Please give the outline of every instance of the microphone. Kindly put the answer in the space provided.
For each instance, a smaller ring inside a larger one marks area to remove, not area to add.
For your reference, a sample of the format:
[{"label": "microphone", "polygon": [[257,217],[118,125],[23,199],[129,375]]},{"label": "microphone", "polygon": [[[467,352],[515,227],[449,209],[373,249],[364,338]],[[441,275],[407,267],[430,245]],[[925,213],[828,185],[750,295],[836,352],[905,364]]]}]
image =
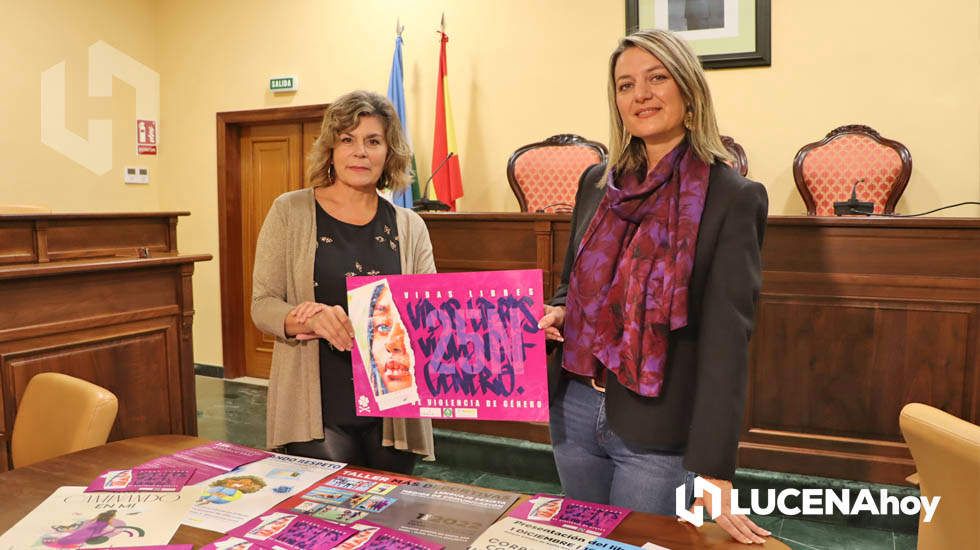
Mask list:
[{"label": "microphone", "polygon": [[851,197],[846,201],[842,201],[834,202],[834,214],[837,216],[852,214],[862,214],[869,215],[873,214],[874,208],[874,203],[870,202],[859,201],[856,194],[856,189],[857,185],[865,181],[863,178],[856,181],[852,189]]},{"label": "microphone", "polygon": [[447,156],[432,173],[426,182],[423,189],[422,197],[413,203],[413,210],[417,212],[430,211],[451,211],[450,206],[438,200],[427,199],[428,195],[429,187],[434,177],[456,153],[449,152]]}]

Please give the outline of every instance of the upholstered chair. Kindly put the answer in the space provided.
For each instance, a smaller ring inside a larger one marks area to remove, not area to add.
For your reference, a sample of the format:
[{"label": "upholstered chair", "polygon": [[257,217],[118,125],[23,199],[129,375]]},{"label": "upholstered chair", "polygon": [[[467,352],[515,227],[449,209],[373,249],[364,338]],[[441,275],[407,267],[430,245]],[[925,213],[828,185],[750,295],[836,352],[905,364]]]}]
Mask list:
[{"label": "upholstered chair", "polygon": [[980,427],[936,408],[919,403],[910,403],[901,410],[899,422],[903,436],[908,445],[915,463],[921,496],[930,498],[941,496],[934,515],[929,523],[924,522],[924,513],[920,512],[918,535],[918,550],[962,548],[980,548],[980,522],[977,517],[980,506]]},{"label": "upholstered chair", "polygon": [[732,155],[733,159],[729,164],[734,169],[742,176],[747,176],[748,170],[748,160],[744,148],[731,137],[722,135],[721,140],[727,151]]},{"label": "upholstered chair", "polygon": [[104,444],[107,440],[118,411],[117,397],[104,388],[81,379],[59,373],[48,372],[38,374],[31,378],[25,389],[18,408],[11,439],[11,446],[13,466],[17,468],[61,455]]},{"label": "upholstered chair", "polygon": [[508,160],[507,177],[523,212],[571,211],[581,175],[590,165],[606,161],[607,150],[605,146],[573,134],[562,134],[552,136],[541,142],[526,145],[516,150]]},{"label": "upholstered chair", "polygon": [[834,214],[833,202],[848,200],[854,188],[859,201],[873,202],[875,214],[891,214],[907,184],[912,170],[912,160],[909,150],[901,143],[883,137],[871,127],[860,125],[849,125],[836,128],[820,141],[808,144],[799,150],[794,161],[793,171],[796,184],[806,206],[808,215],[829,216]]}]

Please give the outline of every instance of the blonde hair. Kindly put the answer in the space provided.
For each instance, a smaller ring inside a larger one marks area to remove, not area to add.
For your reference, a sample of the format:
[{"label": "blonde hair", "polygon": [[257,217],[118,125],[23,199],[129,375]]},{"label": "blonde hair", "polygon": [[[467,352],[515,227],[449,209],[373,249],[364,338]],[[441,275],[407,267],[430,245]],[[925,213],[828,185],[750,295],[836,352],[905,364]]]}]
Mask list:
[{"label": "blonde hair", "polygon": [[[620,55],[629,48],[639,48],[649,53],[662,62],[677,84],[687,109],[691,115],[690,128],[686,127],[686,137],[695,154],[707,164],[732,159],[721,140],[709,88],[697,56],[686,42],[670,31],[655,29],[637,31],[621,39],[618,46],[611,54],[609,64],[608,97],[610,116],[610,156],[607,166],[607,174],[612,170],[620,174],[628,172],[640,172],[648,168],[645,146],[641,139],[631,136],[626,129],[616,103],[615,67]],[[600,186],[606,182],[606,176],[600,180]]]},{"label": "blonde hair", "polygon": [[311,185],[317,187],[325,187],[333,184],[335,175],[332,165],[334,145],[341,133],[353,130],[360,124],[361,116],[378,116],[382,122],[387,149],[387,153],[381,177],[377,183],[377,188],[399,190],[410,184],[412,176],[411,169],[411,153],[398,116],[389,100],[379,94],[366,91],[358,90],[343,95],[328,106],[323,119],[320,133],[307,157],[307,175]]}]

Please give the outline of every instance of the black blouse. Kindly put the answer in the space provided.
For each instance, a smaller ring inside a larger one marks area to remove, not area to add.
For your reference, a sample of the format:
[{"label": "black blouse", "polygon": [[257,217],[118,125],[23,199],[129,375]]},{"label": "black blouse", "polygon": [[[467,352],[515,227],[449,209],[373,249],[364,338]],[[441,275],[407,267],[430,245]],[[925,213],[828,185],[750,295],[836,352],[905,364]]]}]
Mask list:
[{"label": "black blouse", "polygon": [[[354,225],[337,220],[316,203],[316,227],[318,244],[314,261],[314,294],[317,302],[329,305],[340,305],[347,311],[346,276],[401,274],[400,246],[396,223],[396,212],[393,205],[379,196],[375,217],[365,225]],[[320,339],[319,360],[322,408],[324,424],[335,425],[368,424],[381,420],[368,417],[357,417],[355,411],[351,353],[333,349],[326,340]]]}]

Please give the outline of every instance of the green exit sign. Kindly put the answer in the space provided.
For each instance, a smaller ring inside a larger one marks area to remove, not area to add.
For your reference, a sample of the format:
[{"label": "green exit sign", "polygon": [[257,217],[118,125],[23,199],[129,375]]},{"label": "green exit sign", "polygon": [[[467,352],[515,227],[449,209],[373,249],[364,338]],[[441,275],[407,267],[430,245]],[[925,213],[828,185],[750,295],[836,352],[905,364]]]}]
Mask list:
[{"label": "green exit sign", "polygon": [[298,90],[298,78],[295,76],[280,76],[280,77],[269,78],[269,88],[273,93],[282,92],[293,92]]}]

